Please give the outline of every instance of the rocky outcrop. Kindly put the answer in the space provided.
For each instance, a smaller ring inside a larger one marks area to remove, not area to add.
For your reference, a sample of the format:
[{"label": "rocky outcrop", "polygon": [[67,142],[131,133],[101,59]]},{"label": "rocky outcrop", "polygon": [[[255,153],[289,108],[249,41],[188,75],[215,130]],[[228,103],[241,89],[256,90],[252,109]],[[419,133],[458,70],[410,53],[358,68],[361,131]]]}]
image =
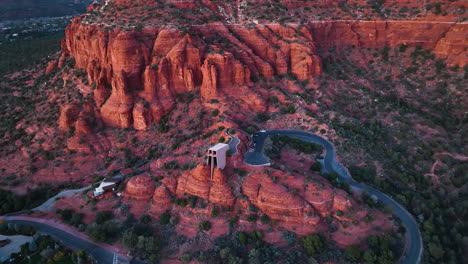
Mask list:
[{"label": "rocky outcrop", "polygon": [[178,183],[176,193],[177,195],[182,196],[186,194],[197,196],[216,204],[221,205],[230,206],[234,205],[236,199],[228,182],[227,179],[222,170],[215,167],[212,180],[210,177],[210,166],[198,165],[196,168],[180,177]]},{"label": "rocky outcrop", "polygon": [[466,47],[468,24],[464,23],[439,21],[426,21],[422,20],[418,21],[357,21],[338,21],[316,22],[312,21],[306,25],[314,37],[314,43],[319,48],[330,48],[334,47],[339,48],[344,47],[371,48],[388,46],[392,47],[404,44],[411,46],[419,45],[423,48],[433,50],[437,57],[442,58],[446,58],[449,65],[453,65],[457,64],[463,66],[467,63],[467,52]]},{"label": "rocky outcrop", "polygon": [[[321,218],[332,216],[340,220],[347,221],[356,219],[356,212],[364,212],[362,207],[358,205],[350,195],[342,190],[334,189],[330,183],[318,176],[311,179],[307,179],[299,175],[295,175],[291,178],[286,177],[279,171],[272,171],[270,175],[258,173],[250,174],[245,180],[242,186],[242,191],[249,199],[252,204],[259,208],[261,212],[267,214],[270,218],[278,220],[285,224],[289,228],[293,225],[297,228],[303,225],[321,225],[315,228],[323,228]],[[366,215],[359,213],[359,220]],[[303,229],[304,233],[308,233],[311,229]]]},{"label": "rocky outcrop", "polygon": [[159,215],[170,208],[172,205],[172,201],[171,194],[167,187],[163,184],[160,184],[155,190],[152,198],[152,202],[151,206],[150,211],[153,215]]},{"label": "rocky outcrop", "polygon": [[333,188],[330,183],[323,180],[318,180],[318,179],[312,182],[307,182],[305,189],[304,195],[304,199],[314,207],[318,212],[321,216],[325,217],[329,215],[333,208],[334,202],[334,192]]},{"label": "rocky outcrop", "polygon": [[267,214],[270,218],[290,223],[297,223],[307,225],[317,225],[320,221],[320,217],[316,214],[316,210],[299,196],[295,194],[284,185],[273,180],[273,176],[262,174],[250,174],[244,182],[242,189],[243,193],[247,196],[252,203],[260,209],[263,213]]},{"label": "rocky outcrop", "polygon": [[352,208],[354,204],[353,205],[353,200],[345,191],[338,189],[337,189],[335,193],[335,196],[333,202],[333,210],[336,211],[340,211],[345,212]]},{"label": "rocky outcrop", "polygon": [[182,196],[186,194],[194,195],[202,198],[208,200],[210,189],[210,169],[208,166],[198,165],[196,168],[189,172],[184,174],[179,178],[176,193],[177,195]]},{"label": "rocky outcrop", "polygon": [[213,174],[212,187],[211,185],[209,196],[209,201],[215,204],[227,206],[233,206],[236,200],[236,199],[228,182],[228,179],[221,169],[215,168]]},{"label": "rocky outcrop", "polygon": [[[320,73],[320,63],[310,34],[306,28],[299,29],[291,26],[282,26],[278,25],[270,27],[258,26],[252,29],[242,26],[235,25],[210,24],[192,27],[189,34],[182,35],[177,29],[146,27],[140,32],[119,30],[105,31],[94,25],[85,25],[82,21],[83,17],[77,17],[66,29],[66,39],[62,45],[63,53],[62,58],[75,57],[76,67],[87,71],[89,83],[96,87],[94,93],[96,105],[106,125],[127,128],[132,126],[137,129],[146,129],[150,123],[156,122],[173,108],[175,101],[175,94],[190,91],[199,91],[203,99],[210,99],[226,96],[240,97],[239,93],[245,95],[248,90],[240,88],[250,83],[252,78],[265,77],[270,78],[276,75],[291,73],[301,80],[311,78]],[[241,100],[255,101],[246,105],[261,105],[259,95],[251,92]],[[223,39],[221,43],[217,38]]]},{"label": "rocky outcrop", "polygon": [[59,120],[58,121],[58,128],[64,131],[69,131],[71,127],[73,127],[78,117],[80,111],[77,105],[70,104],[72,105],[64,105],[61,107]]},{"label": "rocky outcrop", "polygon": [[128,182],[126,186],[125,191],[122,195],[125,197],[136,200],[140,200],[149,201],[153,197],[155,189],[155,183],[151,177],[146,175],[138,175],[140,176],[135,176],[131,178]]},{"label": "rocky outcrop", "polygon": [[[202,5],[220,16],[222,20],[230,23],[218,23],[194,24],[184,31],[157,23],[144,25],[141,29],[130,30],[114,27],[111,31],[100,24],[94,23],[85,15],[75,18],[66,30],[66,38],[62,45],[62,55],[57,63],[58,67],[63,66],[67,58],[74,58],[76,67],[87,71],[89,83],[94,87],[95,104],[106,125],[125,128],[132,127],[139,130],[147,129],[150,124],[158,121],[174,108],[176,94],[192,91],[199,92],[203,100],[230,98],[239,99],[245,103],[240,105],[254,111],[264,110],[267,98],[246,87],[258,79],[286,75],[296,78],[301,81],[312,78],[321,73],[321,65],[317,49],[352,47],[372,48],[405,44],[412,46],[418,45],[433,50],[439,58],[446,58],[449,65],[458,64],[462,66],[466,65],[467,23],[415,20],[367,21],[351,20],[311,21],[302,25],[273,23],[235,24],[236,4],[213,1],[198,2],[194,1],[176,1],[172,3],[179,8],[195,8]],[[282,1],[284,5],[292,7],[316,5],[300,1]],[[156,6],[155,1],[140,1],[138,5]],[[129,1],[113,1],[117,5],[127,6]],[[325,6],[334,6],[338,1],[326,1]],[[90,13],[95,12],[99,5],[92,5]],[[53,62],[46,72],[55,68]]]},{"label": "rocky outcrop", "polygon": [[45,74],[49,74],[56,70],[58,66],[58,61],[56,60],[49,62],[46,68],[45,73]]}]

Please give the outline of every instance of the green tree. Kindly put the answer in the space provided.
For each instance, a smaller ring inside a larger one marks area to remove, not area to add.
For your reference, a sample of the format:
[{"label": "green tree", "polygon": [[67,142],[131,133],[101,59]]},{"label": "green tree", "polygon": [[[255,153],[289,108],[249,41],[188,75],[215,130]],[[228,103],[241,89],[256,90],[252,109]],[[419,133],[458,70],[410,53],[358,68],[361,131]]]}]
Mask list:
[{"label": "green tree", "polygon": [[366,262],[373,263],[377,260],[377,258],[375,254],[372,250],[366,250],[364,253],[363,257]]},{"label": "green tree", "polygon": [[310,170],[312,171],[319,172],[321,171],[321,167],[322,167],[321,163],[317,162],[315,162],[311,165]]},{"label": "green tree", "polygon": [[132,229],[129,229],[124,232],[122,240],[125,247],[129,249],[134,248],[136,244],[138,241],[138,236],[136,235],[132,227]]},{"label": "green tree", "polygon": [[319,233],[317,234],[313,234],[305,236],[301,241],[302,246],[307,254],[310,256],[318,254],[324,251],[326,247],[325,243],[325,239],[323,235]]},{"label": "green tree", "polygon": [[361,251],[356,246],[352,245],[350,246],[349,246],[345,249],[344,254],[345,258],[352,261],[358,261],[361,257]]},{"label": "green tree", "polygon": [[246,233],[244,232],[239,232],[238,235],[239,242],[243,245],[246,245],[248,240],[248,237]]},{"label": "green tree", "polygon": [[145,251],[149,254],[154,254],[158,252],[160,248],[160,240],[153,236],[151,237],[149,237],[145,238],[144,247],[145,247]]},{"label": "green tree", "polygon": [[169,223],[170,221],[170,213],[167,211],[165,212],[159,216],[159,222],[161,225],[165,225]]},{"label": "green tree", "polygon": [[114,214],[110,211],[100,211],[102,212],[98,212],[98,214],[96,216],[95,222],[98,224],[103,224],[105,222],[114,218]]},{"label": "green tree", "polygon": [[151,221],[151,217],[145,214],[143,214],[140,218],[140,222],[144,224],[149,224]]},{"label": "green tree", "polygon": [[200,223],[198,227],[199,227],[199,230],[203,231],[207,231],[211,229],[211,223],[208,221],[204,221]]},{"label": "green tree", "polygon": [[440,245],[430,242],[428,245],[429,251],[431,256],[435,258],[436,259],[440,259],[444,256],[445,252],[443,248],[440,247]]}]

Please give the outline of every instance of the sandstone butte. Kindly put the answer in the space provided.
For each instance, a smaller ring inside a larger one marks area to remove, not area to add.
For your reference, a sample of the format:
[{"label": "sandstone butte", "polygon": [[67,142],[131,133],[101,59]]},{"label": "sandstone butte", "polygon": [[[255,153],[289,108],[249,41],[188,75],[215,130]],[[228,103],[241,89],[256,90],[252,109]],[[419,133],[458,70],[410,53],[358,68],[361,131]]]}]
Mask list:
[{"label": "sandstone butte", "polygon": [[[51,72],[57,67],[62,67],[68,58],[75,58],[75,68],[86,70],[88,82],[94,87],[94,111],[87,111],[87,115],[94,115],[106,125],[124,128],[146,129],[150,124],[158,121],[173,108],[176,102],[174,95],[188,91],[199,91],[205,101],[216,98],[221,99],[229,97],[239,98],[255,110],[265,110],[267,99],[249,89],[255,79],[268,78],[289,74],[300,80],[312,79],[321,72],[320,50],[334,47],[338,49],[348,47],[368,48],[388,46],[392,47],[404,44],[411,46],[419,45],[434,52],[438,58],[445,58],[448,64],[464,66],[467,61],[466,44],[468,27],[467,22],[416,20],[373,20],[369,21],[347,20],[306,21],[302,24],[280,24],[276,22],[253,24],[247,24],[220,22],[191,25],[184,31],[173,26],[161,24],[155,25],[150,23],[137,30],[115,27],[111,30],[104,30],[99,23],[88,23],[87,14],[74,18],[66,30],[66,37],[62,44],[62,55],[59,60],[48,65],[46,72]],[[69,107],[63,107],[59,126],[66,130],[77,122],[75,110]],[[203,1],[203,5],[214,10],[222,7],[229,11],[230,5],[215,1]],[[167,1],[172,3],[178,8],[195,8],[198,1]],[[289,7],[305,5],[304,1],[281,1]],[[132,4],[128,0],[113,1],[116,6]],[[89,12],[100,9],[99,4],[88,7]],[[336,5],[339,1],[324,1],[323,5]],[[151,5],[155,1],[140,1],[139,5]]]},{"label": "sandstone butte", "polygon": [[131,199],[145,201],[149,201],[154,195],[155,187],[155,183],[151,177],[146,175],[140,175],[138,176],[132,177],[129,181],[126,186],[125,191],[122,195],[123,196]]},{"label": "sandstone butte", "polygon": [[[210,167],[205,165],[199,165],[195,168],[182,173],[176,182],[174,176],[164,177],[157,187],[151,177],[142,175],[133,177],[128,181],[123,196],[130,199],[148,202],[149,208],[148,212],[155,218],[166,211],[172,211],[171,214],[177,214],[182,222],[177,226],[178,232],[191,236],[197,233],[197,224],[201,219],[209,217],[214,227],[210,235],[217,236],[224,235],[230,218],[222,215],[214,218],[210,216],[213,206],[228,208],[233,208],[232,212],[242,212],[247,215],[254,214],[258,217],[265,214],[271,219],[277,221],[279,225],[300,235],[305,235],[325,230],[327,225],[325,219],[333,218],[342,223],[361,220],[369,214],[378,215],[372,210],[366,209],[355,201],[349,194],[342,190],[334,189],[328,181],[319,176],[307,179],[300,174],[288,175],[278,170],[272,170],[267,174],[257,171],[246,176],[242,184],[236,187],[233,183],[240,180],[227,171],[215,169],[211,180],[210,175]],[[172,204],[174,198],[186,198],[190,196],[196,196],[207,202],[209,206],[201,208],[181,208]],[[240,219],[241,229],[248,230],[255,230],[254,223]],[[364,226],[371,233],[376,231]],[[355,236],[362,236],[357,229]],[[381,215],[382,220],[387,218]],[[172,185],[170,189],[166,184]],[[383,221],[388,224],[388,219]],[[253,205],[256,209],[251,209]]]}]

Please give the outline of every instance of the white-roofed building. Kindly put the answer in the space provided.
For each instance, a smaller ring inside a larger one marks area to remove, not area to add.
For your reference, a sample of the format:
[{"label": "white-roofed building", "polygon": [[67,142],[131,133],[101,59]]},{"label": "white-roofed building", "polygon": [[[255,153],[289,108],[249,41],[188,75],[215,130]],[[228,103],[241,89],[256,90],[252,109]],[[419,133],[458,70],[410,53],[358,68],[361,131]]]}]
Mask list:
[{"label": "white-roofed building", "polygon": [[226,160],[227,152],[229,149],[229,144],[219,143],[214,146],[209,149],[208,148],[206,159],[206,164],[211,166],[211,179],[213,175],[213,171],[214,167],[216,167],[220,169],[224,169],[226,165]]},{"label": "white-roofed building", "polygon": [[117,187],[117,184],[122,180],[119,178],[112,178],[108,179],[104,179],[97,188],[96,187],[93,193],[95,197],[97,197],[105,193],[105,192],[110,190],[114,192]]}]

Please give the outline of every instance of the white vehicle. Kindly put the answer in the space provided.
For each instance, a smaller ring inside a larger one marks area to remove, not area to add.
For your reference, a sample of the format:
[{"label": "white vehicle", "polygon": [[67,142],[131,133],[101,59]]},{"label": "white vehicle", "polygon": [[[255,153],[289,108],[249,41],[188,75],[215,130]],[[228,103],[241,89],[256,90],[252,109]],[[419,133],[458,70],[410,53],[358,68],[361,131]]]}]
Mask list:
[{"label": "white vehicle", "polygon": [[261,130],[258,132],[264,133],[267,131],[265,130],[261,129],[263,130]]}]

